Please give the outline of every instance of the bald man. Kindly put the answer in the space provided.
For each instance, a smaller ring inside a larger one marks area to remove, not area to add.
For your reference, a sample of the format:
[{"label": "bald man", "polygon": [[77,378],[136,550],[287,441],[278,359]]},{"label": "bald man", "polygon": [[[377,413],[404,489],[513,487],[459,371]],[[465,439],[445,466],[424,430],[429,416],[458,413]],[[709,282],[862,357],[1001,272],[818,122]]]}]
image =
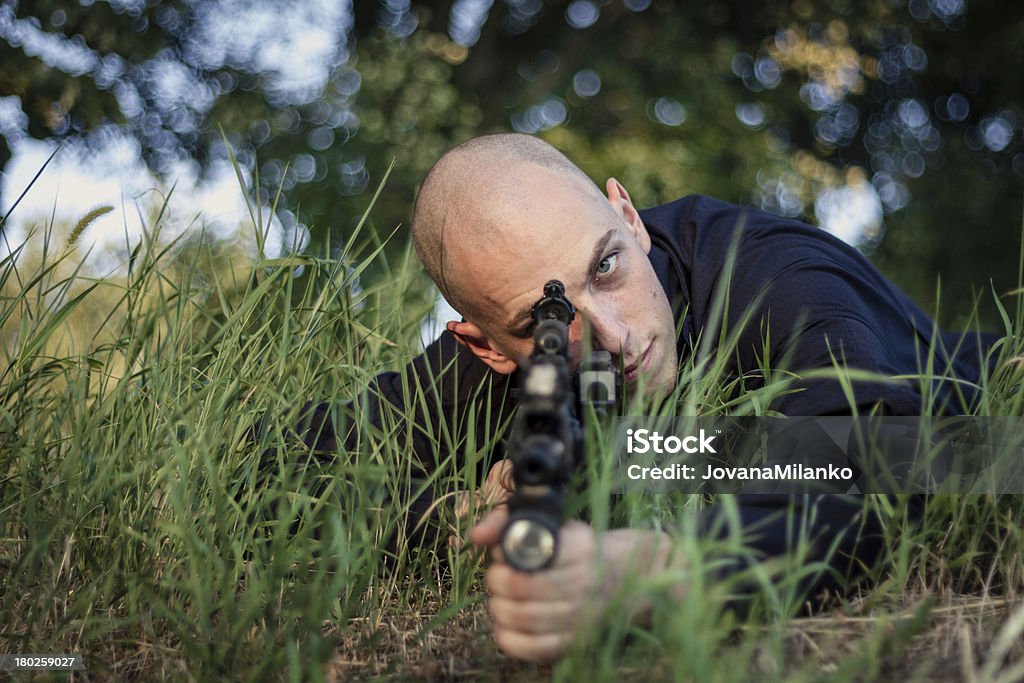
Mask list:
[{"label": "bald man", "polygon": [[492,370],[502,375],[512,374],[532,351],[531,308],[546,281],[560,278],[567,287],[566,293],[580,314],[570,331],[571,354],[578,361],[582,352],[583,326],[588,324],[594,347],[611,351],[622,364],[627,384],[641,380],[650,393],[666,394],[674,387],[677,369],[676,324],[668,296],[648,258],[653,243],[626,190],[614,179],[607,180],[607,200],[581,170],[544,142],[528,136],[500,135],[479,138],[455,149],[436,164],[423,183],[414,212],[413,242],[421,261],[448,301],[466,318],[447,327],[456,339]]},{"label": "bald man", "polygon": [[[543,140],[521,135],[495,135],[469,140],[440,159],[423,182],[414,211],[413,238],[416,251],[434,282],[463,319],[449,322],[443,335],[401,373],[383,373],[372,385],[363,408],[377,424],[388,424],[409,405],[417,411],[408,448],[424,477],[438,459],[479,444],[443,443],[438,434],[488,434],[514,411],[515,372],[532,351],[530,308],[549,279],[561,280],[578,313],[570,332],[571,357],[578,363],[587,334],[594,347],[609,351],[625,370],[625,384],[657,400],[675,387],[680,359],[694,353],[701,332],[732,324],[738,337],[727,368],[750,391],[764,385],[763,367],[800,372],[839,364],[889,377],[917,375],[929,348],[936,348],[936,373],[950,376],[924,391],[915,381],[862,381],[846,387],[827,380],[805,381],[774,401],[771,408],[790,415],[830,415],[873,410],[898,415],[959,410],[974,400],[961,381],[976,382],[991,339],[935,334],[932,321],[854,249],[817,228],[696,195],[653,209],[637,210],[624,186],[610,178],[602,191],[578,168]],[[557,563],[544,571],[523,575],[504,563],[496,546],[506,515],[499,507],[474,528],[470,539],[494,552],[486,577],[497,642],[508,654],[545,662],[562,655],[578,625],[614,597],[626,576],[658,574],[681,562],[668,536],[649,530],[621,529],[607,533],[599,544],[590,526],[574,520],[564,526]],[[795,550],[794,518],[804,525],[810,561],[828,562],[835,571],[808,578],[805,590],[842,586],[841,576],[873,564],[880,551],[877,520],[865,519],[860,503],[831,497],[740,496],[738,518],[743,529],[757,529],[750,542],[752,556],[768,558]],[[317,448],[332,452],[339,446],[323,405],[312,415]],[[484,487],[492,498],[501,488],[500,463]],[[718,520],[714,509],[702,515],[701,527],[712,534]],[[426,511],[432,501],[425,494],[415,509]],[[724,310],[714,303],[727,290]],[[501,446],[494,449],[492,462],[501,461]]]}]

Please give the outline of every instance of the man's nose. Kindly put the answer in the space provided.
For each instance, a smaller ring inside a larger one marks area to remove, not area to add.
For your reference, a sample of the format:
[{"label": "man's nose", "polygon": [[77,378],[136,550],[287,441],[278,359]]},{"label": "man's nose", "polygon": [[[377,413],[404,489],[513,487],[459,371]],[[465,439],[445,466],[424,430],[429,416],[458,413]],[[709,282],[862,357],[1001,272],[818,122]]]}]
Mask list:
[{"label": "man's nose", "polygon": [[616,357],[628,352],[628,342],[630,330],[622,318],[614,313],[607,311],[596,311],[590,312],[578,309],[577,318],[570,330],[570,345],[577,348],[585,349],[585,342],[589,335],[589,350],[606,350]]}]

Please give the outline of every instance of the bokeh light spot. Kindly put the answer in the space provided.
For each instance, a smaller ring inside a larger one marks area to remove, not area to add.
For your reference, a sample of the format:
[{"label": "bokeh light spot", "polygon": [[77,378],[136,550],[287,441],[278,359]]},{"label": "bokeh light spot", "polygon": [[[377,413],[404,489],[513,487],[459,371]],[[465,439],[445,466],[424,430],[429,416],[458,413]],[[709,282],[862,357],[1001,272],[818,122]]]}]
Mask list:
[{"label": "bokeh light spot", "polygon": [[590,27],[598,20],[600,12],[598,7],[590,0],[574,0],[566,10],[566,19],[570,26],[576,29],[584,29]]},{"label": "bokeh light spot", "polygon": [[686,120],[688,113],[684,105],[672,98],[666,97],[661,97],[648,102],[648,114],[654,120],[666,126],[675,127],[680,125]]},{"label": "bokeh light spot", "polygon": [[579,96],[587,98],[596,96],[600,91],[602,84],[601,78],[596,71],[589,69],[584,69],[575,74],[573,80],[573,86],[574,90]]}]

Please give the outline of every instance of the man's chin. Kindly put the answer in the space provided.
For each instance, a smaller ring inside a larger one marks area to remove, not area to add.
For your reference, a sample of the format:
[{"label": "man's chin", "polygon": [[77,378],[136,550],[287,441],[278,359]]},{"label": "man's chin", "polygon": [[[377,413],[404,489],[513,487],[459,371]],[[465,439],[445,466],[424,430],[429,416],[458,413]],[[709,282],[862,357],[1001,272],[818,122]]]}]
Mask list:
[{"label": "man's chin", "polygon": [[626,383],[632,396],[641,396],[647,401],[656,404],[669,396],[675,387],[675,368],[669,373],[665,372],[664,362],[655,341],[650,347],[643,362],[643,366],[634,381]]}]

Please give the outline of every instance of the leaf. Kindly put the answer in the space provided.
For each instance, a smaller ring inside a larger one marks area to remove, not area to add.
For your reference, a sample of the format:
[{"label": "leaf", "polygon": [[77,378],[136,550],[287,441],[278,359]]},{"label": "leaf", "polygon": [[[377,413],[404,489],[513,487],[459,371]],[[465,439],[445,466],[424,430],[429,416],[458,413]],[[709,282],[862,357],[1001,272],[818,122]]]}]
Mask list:
[{"label": "leaf", "polygon": [[45,325],[41,327],[22,349],[15,364],[16,368],[23,367],[34,359],[40,349],[77,306],[97,287],[99,283],[94,283],[65,304],[57,312]]}]

